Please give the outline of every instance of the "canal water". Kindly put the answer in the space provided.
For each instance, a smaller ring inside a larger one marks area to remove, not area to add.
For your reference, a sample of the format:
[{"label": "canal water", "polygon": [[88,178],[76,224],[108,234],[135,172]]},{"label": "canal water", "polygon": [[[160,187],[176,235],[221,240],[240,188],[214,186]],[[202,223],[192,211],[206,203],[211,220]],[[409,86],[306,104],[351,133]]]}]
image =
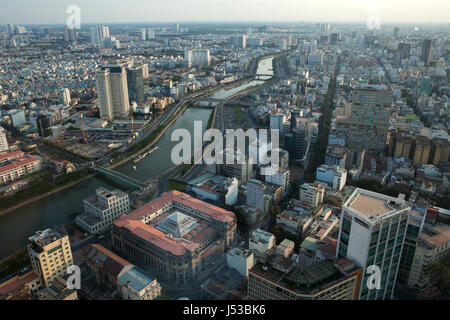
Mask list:
[{"label": "canal water", "polygon": [[[101,176],[96,176],[80,183],[70,188],[36,201],[28,205],[12,211],[0,216],[0,260],[22,248],[27,244],[27,239],[37,231],[68,222],[71,214],[83,212],[83,199],[92,195],[97,187],[104,187],[110,189],[116,189],[127,190],[127,186],[121,185]],[[190,107],[184,112],[164,134],[157,143],[158,148],[142,160],[136,164],[130,161],[114,169],[141,181],[145,181],[158,175],[173,166],[170,158],[172,147],[178,143],[171,141],[171,133],[177,128],[187,128],[192,134],[193,140],[193,121],[202,121],[204,132],[211,113],[213,109],[201,107]],[[261,84],[271,76],[261,76],[259,80],[254,80],[237,87],[216,92],[210,97],[225,99],[252,86]],[[272,74],[272,58],[267,58],[259,61],[257,74]],[[136,170],[132,167],[136,165]]]}]

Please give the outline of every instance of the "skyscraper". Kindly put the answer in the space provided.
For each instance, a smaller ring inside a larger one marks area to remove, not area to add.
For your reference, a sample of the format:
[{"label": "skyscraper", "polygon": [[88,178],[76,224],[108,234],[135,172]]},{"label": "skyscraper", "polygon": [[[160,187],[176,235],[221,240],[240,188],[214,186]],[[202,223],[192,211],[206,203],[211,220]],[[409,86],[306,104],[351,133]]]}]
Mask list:
[{"label": "skyscraper", "polygon": [[247,35],[236,35],[231,37],[231,43],[233,47],[246,48],[246,45]]},{"label": "skyscraper", "polygon": [[332,45],[336,45],[338,41],[338,33],[332,33],[331,35],[330,44]]},{"label": "skyscraper", "polygon": [[15,25],[11,23],[10,22],[7,26],[8,33],[11,37],[12,36],[15,34]]},{"label": "skyscraper", "polygon": [[109,31],[109,27],[105,26],[95,26],[90,28],[90,39],[91,43],[96,44],[102,43],[104,39],[109,37],[110,36]]},{"label": "skyscraper", "polygon": [[425,64],[425,65],[429,65],[431,60],[431,56],[433,43],[433,40],[429,39],[425,39],[422,44],[421,59]]},{"label": "skyscraper", "polygon": [[[343,257],[355,262],[363,268],[363,279],[361,283],[360,300],[388,299],[392,298],[406,232],[407,223],[411,213],[411,209],[402,199],[390,197],[385,195],[362,189],[356,188],[342,207],[337,252],[337,257]],[[371,281],[372,269],[381,271],[375,275],[375,282]],[[379,287],[377,281],[379,275]]]},{"label": "skyscraper", "polygon": [[66,27],[65,27],[64,31],[63,36],[65,42],[73,42],[77,40],[77,31],[74,29],[70,29]]},{"label": "skyscraper", "polygon": [[126,68],[127,76],[128,94],[130,103],[135,102],[139,105],[143,104],[145,100],[144,90],[142,66],[138,66],[140,67]]},{"label": "skyscraper", "polygon": [[346,145],[353,149],[358,150],[366,149],[370,153],[376,153],[384,150],[385,145],[387,138],[387,134],[391,107],[392,95],[392,91],[386,85],[365,85],[353,90],[353,99],[351,116],[338,120],[337,125],[337,135],[346,136]]},{"label": "skyscraper", "polygon": [[68,88],[64,88],[58,92],[59,100],[61,104],[66,105],[70,104],[71,100],[70,92]]},{"label": "skyscraper", "polygon": [[0,126],[0,153],[4,152],[9,150],[9,147],[8,142],[6,136],[6,132],[3,127]]},{"label": "skyscraper", "polygon": [[190,68],[194,66],[209,66],[210,64],[210,50],[208,49],[186,49],[185,52],[185,59],[187,67]]},{"label": "skyscraper", "polygon": [[102,68],[96,72],[96,85],[98,96],[98,104],[101,118],[110,121],[117,118],[124,119],[128,118],[130,109],[128,92],[127,73],[126,69],[123,64],[118,64],[100,67]]}]

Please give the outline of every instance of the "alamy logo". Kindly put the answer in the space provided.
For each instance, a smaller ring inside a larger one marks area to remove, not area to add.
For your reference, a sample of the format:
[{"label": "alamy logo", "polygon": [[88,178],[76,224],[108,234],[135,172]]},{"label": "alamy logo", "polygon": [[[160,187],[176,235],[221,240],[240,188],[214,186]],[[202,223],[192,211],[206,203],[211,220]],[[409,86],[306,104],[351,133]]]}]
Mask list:
[{"label": "alamy logo", "polygon": [[72,30],[75,29],[81,29],[81,10],[79,6],[75,5],[69,5],[66,10],[66,13],[71,15],[66,19],[66,24],[67,28]]},{"label": "alamy logo", "polygon": [[[279,167],[279,130],[270,129],[270,142],[268,138],[269,133],[267,129],[249,129],[245,131],[242,129],[227,129],[225,137],[226,144],[224,149],[224,140],[223,133],[217,129],[208,129],[202,135],[202,121],[194,121],[194,145],[192,148],[192,138],[189,130],[181,128],[174,130],[171,135],[171,141],[179,141],[172,150],[171,155],[172,162],[177,165],[194,163],[195,164],[247,164],[270,165],[269,169],[263,168],[261,174],[266,175],[272,175],[274,172],[273,168]],[[210,142],[207,146],[203,153],[203,144]]]},{"label": "alamy logo", "polygon": [[372,265],[367,268],[366,272],[370,274],[370,275],[367,279],[366,284],[368,288],[368,289],[372,290],[373,289],[377,289],[377,290],[381,289],[381,268],[376,265]]},{"label": "alamy logo", "polygon": [[75,265],[72,265],[67,268],[67,274],[69,274],[70,275],[66,281],[68,290],[69,289],[81,289],[81,272],[79,266]]}]

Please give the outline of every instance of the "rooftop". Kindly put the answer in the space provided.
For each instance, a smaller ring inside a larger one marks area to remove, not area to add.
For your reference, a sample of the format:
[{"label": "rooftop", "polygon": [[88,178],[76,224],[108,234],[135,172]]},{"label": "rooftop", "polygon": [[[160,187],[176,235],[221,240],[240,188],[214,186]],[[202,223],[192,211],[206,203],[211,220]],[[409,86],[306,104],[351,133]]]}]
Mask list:
[{"label": "rooftop", "polygon": [[129,286],[138,292],[142,290],[152,283],[155,279],[145,274],[135,267],[133,265],[133,267],[125,271],[120,275],[119,276],[117,280],[119,284],[125,285],[128,283]]},{"label": "rooftop", "polygon": [[392,212],[405,208],[405,201],[397,198],[390,197],[385,195],[362,189],[356,188],[353,193],[344,205],[344,207],[347,207],[368,218],[372,216],[380,216]]}]

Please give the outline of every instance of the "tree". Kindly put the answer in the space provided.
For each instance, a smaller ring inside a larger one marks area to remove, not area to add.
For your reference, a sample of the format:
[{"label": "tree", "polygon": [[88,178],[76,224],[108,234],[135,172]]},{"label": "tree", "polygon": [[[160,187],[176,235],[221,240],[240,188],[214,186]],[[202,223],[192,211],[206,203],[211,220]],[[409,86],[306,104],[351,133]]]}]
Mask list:
[{"label": "tree", "polygon": [[430,277],[430,282],[436,284],[440,291],[442,296],[447,297],[450,293],[450,252],[449,250],[439,261],[431,263],[425,267],[425,274]]}]

